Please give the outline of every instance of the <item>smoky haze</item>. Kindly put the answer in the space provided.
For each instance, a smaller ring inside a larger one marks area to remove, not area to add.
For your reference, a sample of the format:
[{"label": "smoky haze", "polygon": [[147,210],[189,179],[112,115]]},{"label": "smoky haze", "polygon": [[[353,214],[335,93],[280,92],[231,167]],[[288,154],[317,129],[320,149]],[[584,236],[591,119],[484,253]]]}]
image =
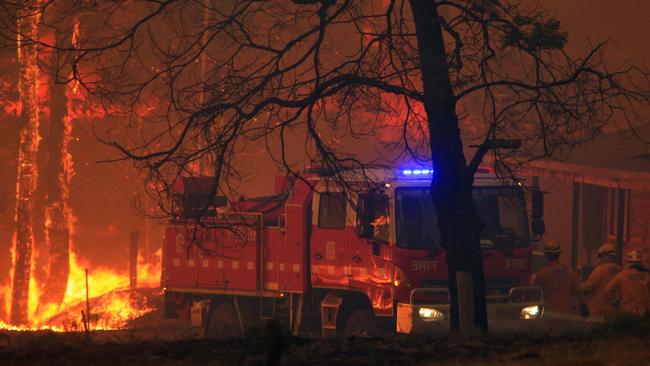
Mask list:
[{"label": "smoky haze", "polygon": [[[142,177],[130,163],[122,162],[98,165],[97,161],[113,156],[115,150],[96,141],[92,122],[75,121],[70,149],[73,158],[75,175],[72,179],[70,189],[70,206],[74,219],[74,230],[72,238],[75,247],[94,264],[127,268],[129,231],[149,227],[148,241],[153,249],[159,248],[163,230],[158,222],[144,220],[134,207],[134,198],[142,192]],[[575,53],[586,50],[588,43],[610,38],[614,43],[610,49],[612,63],[621,63],[629,61],[639,66],[650,67],[650,29],[645,25],[650,24],[650,2],[642,0],[542,0],[542,5],[558,18],[569,35],[568,50]],[[259,144],[240,157],[241,168],[246,173],[237,188],[242,195],[250,196],[271,194],[273,189],[273,177],[282,172],[269,157],[265,146]],[[295,131],[289,154],[296,166],[309,165],[304,156],[304,131]],[[355,153],[362,149],[367,156],[378,154],[373,139],[368,139],[362,146],[354,145]],[[10,161],[16,141],[3,141],[0,154],[4,161]],[[2,242],[0,246],[3,268],[9,264],[9,242]],[[1,175],[4,181],[15,177],[15,164],[7,164]],[[2,126],[3,140],[16,134],[4,133],[16,127],[5,119]],[[13,225],[3,225],[2,231],[13,231]],[[11,193],[5,190],[0,204],[6,205],[4,198]],[[110,118],[98,125],[101,134],[102,125],[110,123]]]},{"label": "smoky haze", "polygon": [[[70,203],[77,220],[74,238],[75,245],[94,262],[126,267],[128,235],[130,230],[142,227],[145,221],[134,210],[133,200],[137,192],[141,192],[141,177],[129,163],[99,164],[95,163],[114,152],[110,148],[93,141],[94,137],[89,129],[81,132],[79,126],[75,126],[74,134],[83,139],[72,144],[71,149],[74,157],[76,174],[72,181]],[[613,43],[610,49],[610,61],[613,65],[627,62],[643,67],[650,67],[650,28],[643,26],[650,23],[650,2],[642,0],[542,0],[542,5],[561,21],[563,27],[569,34],[568,51],[576,54],[586,49],[589,44],[605,39],[611,39]],[[236,186],[238,192],[245,196],[269,195],[273,193],[273,177],[282,173],[281,168],[269,157],[267,146],[255,144],[238,159],[241,168],[245,174]],[[305,131],[294,131],[287,155],[297,167],[309,165],[304,156]],[[381,154],[374,139],[368,138],[360,145],[357,140],[354,145],[341,141],[345,145],[354,146],[354,152],[369,158]],[[151,227],[151,242],[154,248],[160,247],[161,229],[157,221],[149,223]],[[272,148],[276,142],[270,141],[271,151],[278,152]],[[365,114],[364,118],[372,118],[373,114]],[[391,159],[390,153],[382,152],[385,156]]]}]

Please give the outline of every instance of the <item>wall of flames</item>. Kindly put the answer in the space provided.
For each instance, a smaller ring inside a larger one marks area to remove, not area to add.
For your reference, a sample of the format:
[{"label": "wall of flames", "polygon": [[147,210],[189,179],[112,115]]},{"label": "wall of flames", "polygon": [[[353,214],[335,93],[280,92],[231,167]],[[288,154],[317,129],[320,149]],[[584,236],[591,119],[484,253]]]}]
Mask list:
[{"label": "wall of flames", "polygon": [[[138,267],[137,274],[139,291],[130,291],[129,286],[129,275],[128,270],[118,270],[107,268],[95,268],[81,257],[77,252],[73,251],[70,257],[70,273],[67,283],[65,297],[62,303],[57,305],[51,304],[41,305],[41,290],[32,276],[29,289],[29,324],[22,326],[14,326],[5,321],[0,320],[0,329],[17,330],[31,330],[78,331],[83,330],[83,326],[81,310],[86,310],[86,283],[85,270],[89,269],[88,280],[88,286],[90,302],[90,322],[91,330],[105,330],[120,329],[126,327],[129,321],[144,315],[154,310],[147,295],[156,291],[149,291],[143,294],[141,289],[146,288],[155,289],[159,288],[160,280],[161,250],[158,250],[150,260],[146,260],[140,255],[138,259]],[[6,296],[4,305],[6,314],[10,314],[11,298]],[[1,290],[6,294],[11,292],[11,286],[5,285]]]},{"label": "wall of flames", "polygon": [[[0,289],[4,302],[0,302],[0,329],[17,330],[31,330],[78,331],[83,330],[82,312],[87,310],[87,295],[90,305],[89,323],[91,330],[104,330],[125,328],[129,320],[137,318],[154,310],[148,297],[158,291],[160,283],[161,249],[146,259],[138,255],[137,277],[138,289],[134,290],[129,289],[130,277],[127,260],[123,270],[92,266],[70,243],[69,270],[63,301],[54,304],[47,301],[47,283],[39,283],[34,274],[34,255],[48,255],[48,253],[33,253],[48,247],[50,243],[40,249],[34,246],[33,224],[32,217],[17,215],[16,220],[22,220],[23,233],[19,230],[15,236],[11,252],[13,266],[9,282],[0,285]],[[15,107],[15,113],[20,115],[28,109],[29,122],[21,135],[21,139],[30,138],[27,142],[20,141],[26,148],[20,151],[16,201],[29,203],[29,207],[16,211],[31,214],[32,210],[31,202],[38,178],[35,160],[40,141],[38,117],[51,113],[47,106],[50,80],[38,71],[37,58],[52,56],[46,53],[39,55],[34,47],[17,48],[22,81],[18,84],[20,98]],[[64,221],[71,234],[73,227],[68,205],[68,182],[72,175],[72,159],[68,152],[67,144],[71,137],[72,119],[83,116],[85,109],[87,113],[97,112],[98,108],[93,108],[78,91],[78,83],[71,83],[66,89],[67,102],[62,153],[63,173],[59,176],[63,189],[61,208]],[[27,299],[27,323],[17,326],[11,324],[10,317],[17,297],[12,296],[16,279],[29,279]],[[18,22],[20,26],[28,26],[33,39],[52,35],[41,35],[37,29],[38,17],[28,16]],[[74,47],[79,45],[79,23],[75,18],[71,42]],[[51,215],[47,215],[46,229],[52,225]],[[27,250],[16,251],[18,245],[27,246]],[[104,113],[93,113],[94,118],[102,118]],[[86,292],[86,268],[88,272],[88,294]],[[28,258],[22,258],[18,253],[23,253]],[[86,108],[78,108],[83,103]]]}]

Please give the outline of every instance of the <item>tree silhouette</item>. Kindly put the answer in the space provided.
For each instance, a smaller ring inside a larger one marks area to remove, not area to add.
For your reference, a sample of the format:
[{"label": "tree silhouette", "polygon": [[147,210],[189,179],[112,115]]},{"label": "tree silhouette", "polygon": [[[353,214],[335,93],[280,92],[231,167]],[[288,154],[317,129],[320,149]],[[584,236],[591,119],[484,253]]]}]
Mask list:
[{"label": "tree silhouette", "polygon": [[[594,44],[584,55],[574,57],[564,50],[567,37],[556,20],[535,5],[525,1],[465,0],[355,1],[351,0],[237,1],[182,0],[73,2],[52,0],[39,9],[45,27],[57,27],[66,17],[77,16],[81,25],[78,45],[57,48],[65,67],[58,72],[62,82],[75,82],[114,113],[130,115],[134,132],[129,140],[105,138],[127,158],[148,170],[151,192],[168,211],[173,198],[172,184],[179,176],[197,174],[199,162],[208,162],[209,174],[216,177],[215,191],[226,192],[242,174],[239,156],[261,146],[289,175],[298,176],[302,165],[294,158],[297,153],[333,172],[340,183],[346,185],[345,170],[408,158],[433,168],[432,192],[448,262],[452,300],[451,327],[469,332],[475,329],[487,330],[483,273],[479,239],[481,224],[472,202],[473,173],[488,153],[501,174],[512,174],[525,163],[546,156],[563,156],[573,147],[594,137],[611,121],[634,127],[644,123],[641,106],[648,103],[649,74],[633,66],[613,67],[606,64],[606,42]],[[355,148],[355,141],[378,139],[390,153],[369,157]],[[469,161],[465,158],[461,131],[479,147]],[[34,39],[33,47],[57,47]],[[463,283],[458,293],[456,281]]]}]

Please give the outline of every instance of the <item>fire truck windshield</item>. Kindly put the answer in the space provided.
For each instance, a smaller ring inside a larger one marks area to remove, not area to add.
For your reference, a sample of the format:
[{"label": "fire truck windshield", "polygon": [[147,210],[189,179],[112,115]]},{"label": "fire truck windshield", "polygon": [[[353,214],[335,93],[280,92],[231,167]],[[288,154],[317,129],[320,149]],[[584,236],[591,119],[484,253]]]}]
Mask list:
[{"label": "fire truck windshield", "polygon": [[441,248],[439,227],[434,205],[431,199],[430,189],[426,188],[412,187],[396,188],[396,233],[397,245],[405,248],[418,249],[437,250]]},{"label": "fire truck windshield", "polygon": [[[483,248],[507,248],[520,247],[528,245],[528,229],[523,190],[504,185],[503,187],[475,187],[473,193],[475,206],[483,225],[483,229],[481,233],[481,244]],[[436,251],[441,249],[439,227],[434,206],[432,202],[429,188],[419,187],[402,187],[396,189],[396,233],[397,245],[407,248],[432,250]]]}]

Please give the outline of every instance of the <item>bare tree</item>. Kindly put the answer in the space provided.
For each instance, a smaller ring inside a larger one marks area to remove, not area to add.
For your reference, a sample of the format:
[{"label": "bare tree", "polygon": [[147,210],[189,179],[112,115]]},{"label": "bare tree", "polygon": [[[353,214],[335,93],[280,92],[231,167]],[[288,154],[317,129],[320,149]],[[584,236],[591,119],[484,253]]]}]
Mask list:
[{"label": "bare tree", "polygon": [[[610,68],[605,63],[606,42],[593,45],[585,55],[573,57],[563,50],[568,36],[556,21],[534,4],[515,0],[416,0],[356,1],[350,0],[238,1],[224,2],[196,0],[67,2],[54,0],[43,7],[42,13],[55,12],[61,17],[77,15],[81,22],[79,45],[57,49],[67,55],[66,68],[58,75],[73,75],[68,81],[78,82],[95,101],[104,103],[114,113],[124,113],[132,118],[134,132],[129,140],[106,139],[124,155],[148,169],[152,191],[167,209],[173,195],[171,184],[180,176],[192,174],[198,161],[209,161],[217,183],[214,189],[224,192],[244,173],[238,163],[242,154],[265,143],[267,153],[291,175],[298,176],[301,163],[295,157],[297,152],[333,171],[344,185],[343,167],[367,168],[368,164],[383,163],[408,158],[433,167],[432,192],[448,262],[452,303],[451,328],[469,332],[475,329],[487,330],[483,273],[479,237],[481,225],[472,201],[473,173],[488,153],[502,172],[510,172],[530,160],[564,152],[598,134],[606,123],[617,121],[637,125],[643,123],[638,106],[648,103],[649,75],[636,67]],[[372,137],[385,142],[386,156],[372,156],[354,145]],[[460,121],[472,121],[462,125],[478,143],[478,150],[468,162],[464,156]],[[511,140],[521,141],[521,150],[504,150],[519,145]],[[39,47],[57,47],[39,41]]]}]

